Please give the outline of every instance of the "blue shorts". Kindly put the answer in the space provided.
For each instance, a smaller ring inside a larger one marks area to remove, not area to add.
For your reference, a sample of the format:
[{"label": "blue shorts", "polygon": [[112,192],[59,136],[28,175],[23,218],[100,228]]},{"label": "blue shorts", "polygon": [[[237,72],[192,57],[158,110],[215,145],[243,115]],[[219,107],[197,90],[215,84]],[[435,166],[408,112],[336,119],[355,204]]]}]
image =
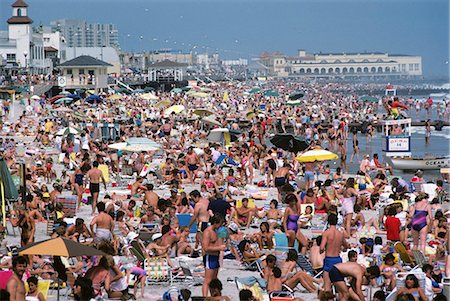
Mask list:
[{"label": "blue shorts", "polygon": [[326,272],[330,272],[331,268],[334,267],[335,264],[342,263],[342,259],[340,256],[332,257],[327,256],[327,257],[324,258],[323,270]]},{"label": "blue shorts", "polygon": [[314,181],[314,172],[310,171],[306,171],[304,175],[305,181]]},{"label": "blue shorts", "polygon": [[217,255],[208,255],[208,254],[203,256],[203,263],[205,268],[208,269],[219,269],[220,267],[219,256]]}]

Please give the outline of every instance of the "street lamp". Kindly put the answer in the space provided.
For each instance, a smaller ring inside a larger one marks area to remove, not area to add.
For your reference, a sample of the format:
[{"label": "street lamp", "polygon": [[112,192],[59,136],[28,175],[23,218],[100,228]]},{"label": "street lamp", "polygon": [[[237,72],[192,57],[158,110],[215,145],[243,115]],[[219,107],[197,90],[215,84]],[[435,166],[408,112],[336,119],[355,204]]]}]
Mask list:
[{"label": "street lamp", "polygon": [[30,81],[30,73],[28,69],[28,64],[27,60],[28,52],[25,50],[23,53],[25,60],[25,68],[27,75],[27,82],[29,98],[31,96]]}]

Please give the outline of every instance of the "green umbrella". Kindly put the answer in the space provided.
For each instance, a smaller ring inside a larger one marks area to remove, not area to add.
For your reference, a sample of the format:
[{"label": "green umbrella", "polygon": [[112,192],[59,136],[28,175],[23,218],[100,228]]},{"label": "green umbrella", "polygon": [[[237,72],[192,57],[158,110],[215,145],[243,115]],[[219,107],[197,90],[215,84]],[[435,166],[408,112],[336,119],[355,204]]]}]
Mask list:
[{"label": "green umbrella", "polygon": [[374,102],[378,102],[378,98],[371,96],[364,95],[364,96],[359,97],[359,100],[362,101]]},{"label": "green umbrella", "polygon": [[192,88],[188,86],[181,88],[183,92],[184,91],[190,91]]},{"label": "green umbrella", "polygon": [[73,102],[74,100],[74,99],[67,97],[63,97],[65,98],[61,98],[55,101],[55,104],[69,104]]},{"label": "green umbrella", "polygon": [[180,88],[173,88],[171,91],[171,92],[176,93],[181,93],[183,90]]},{"label": "green umbrella", "polygon": [[18,193],[17,187],[15,185],[9,169],[6,163],[2,157],[0,160],[0,175],[3,187],[5,199],[14,200],[18,199],[19,194]]},{"label": "green umbrella", "polygon": [[280,94],[275,91],[271,90],[268,90],[264,92],[264,96],[273,97],[278,97],[279,95]]},{"label": "green umbrella", "polygon": [[254,87],[256,88],[251,88],[253,89],[248,92],[251,94],[259,93],[261,90],[260,88]]},{"label": "green umbrella", "polygon": [[303,102],[300,100],[288,100],[286,104],[290,106],[296,106],[301,104]]}]

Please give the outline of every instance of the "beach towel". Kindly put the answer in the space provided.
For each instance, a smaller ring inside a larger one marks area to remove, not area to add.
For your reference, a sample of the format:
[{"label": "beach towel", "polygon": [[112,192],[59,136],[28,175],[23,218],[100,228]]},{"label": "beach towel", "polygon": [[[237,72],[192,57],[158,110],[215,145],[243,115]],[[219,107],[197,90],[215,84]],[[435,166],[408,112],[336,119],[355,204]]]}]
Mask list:
[{"label": "beach towel", "polygon": [[7,283],[12,276],[13,271],[12,270],[8,270],[6,271],[0,271],[0,289],[6,289],[6,287]]}]

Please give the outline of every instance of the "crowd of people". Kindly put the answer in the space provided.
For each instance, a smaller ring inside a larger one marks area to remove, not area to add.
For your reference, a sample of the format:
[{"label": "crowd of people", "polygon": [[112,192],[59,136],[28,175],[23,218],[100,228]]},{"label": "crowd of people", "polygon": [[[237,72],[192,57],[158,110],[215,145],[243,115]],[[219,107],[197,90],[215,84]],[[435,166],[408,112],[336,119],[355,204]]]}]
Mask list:
[{"label": "crowd of people", "polygon": [[[397,300],[442,300],[442,278],[450,275],[447,251],[450,240],[447,229],[449,217],[448,196],[442,179],[424,179],[423,171],[417,171],[413,178],[396,176],[392,167],[381,162],[380,153],[364,153],[358,144],[362,136],[369,145],[376,134],[375,122],[389,118],[398,118],[401,108],[409,110],[411,103],[406,99],[382,97],[379,103],[360,101],[358,95],[337,91],[333,85],[320,84],[265,82],[257,93],[249,93],[255,83],[221,84],[191,88],[208,95],[199,97],[184,91],[159,93],[154,101],[134,95],[122,95],[114,100],[105,94],[103,103],[91,104],[80,101],[69,106],[49,102],[44,98],[24,104],[17,120],[13,120],[4,103],[1,145],[2,155],[13,176],[21,175],[20,162],[25,161],[25,187],[20,188],[21,196],[8,211],[9,224],[20,229],[20,248],[45,239],[36,231],[40,224],[50,223],[48,235],[52,238],[62,237],[95,247],[108,255],[104,256],[53,259],[45,256],[10,256],[4,251],[1,265],[13,273],[6,274],[1,297],[8,295],[11,300],[45,300],[38,288],[39,281],[61,279],[69,285],[76,300],[87,300],[104,296],[123,299],[144,298],[149,275],[146,264],[154,258],[163,258],[173,275],[186,276],[177,263],[178,257],[201,258],[202,295],[210,300],[231,300],[223,290],[221,271],[226,261],[236,262],[244,268],[256,269],[254,276],[260,280],[267,293],[282,291],[311,293],[320,300],[367,300],[370,287],[375,288],[372,300],[384,300],[393,290]],[[285,151],[269,142],[272,136],[287,133],[304,137],[310,150],[326,149],[339,155],[338,164],[320,160],[303,163],[296,159],[297,154]],[[111,146],[137,137],[158,144],[154,150],[125,151]],[[295,106],[287,105],[288,95],[298,91],[304,95]],[[254,292],[242,288],[239,294],[240,300],[258,300]],[[230,137],[211,138],[211,129],[227,128]],[[450,105],[444,102],[444,108],[431,104],[429,110],[437,110],[448,120]],[[74,199],[78,211],[71,219],[65,199]],[[406,259],[419,252],[426,260],[410,266]],[[182,300],[189,300],[192,291],[183,288],[178,293]],[[166,108],[173,105],[183,105],[181,112],[167,113]],[[401,273],[407,273],[403,286],[396,285]],[[266,90],[277,90],[280,96],[264,96]],[[421,189],[421,184],[435,185],[430,190]],[[313,269],[306,269],[299,262],[309,262]],[[99,124],[116,124],[117,127],[102,128]],[[415,107],[419,111],[429,108]]]}]

